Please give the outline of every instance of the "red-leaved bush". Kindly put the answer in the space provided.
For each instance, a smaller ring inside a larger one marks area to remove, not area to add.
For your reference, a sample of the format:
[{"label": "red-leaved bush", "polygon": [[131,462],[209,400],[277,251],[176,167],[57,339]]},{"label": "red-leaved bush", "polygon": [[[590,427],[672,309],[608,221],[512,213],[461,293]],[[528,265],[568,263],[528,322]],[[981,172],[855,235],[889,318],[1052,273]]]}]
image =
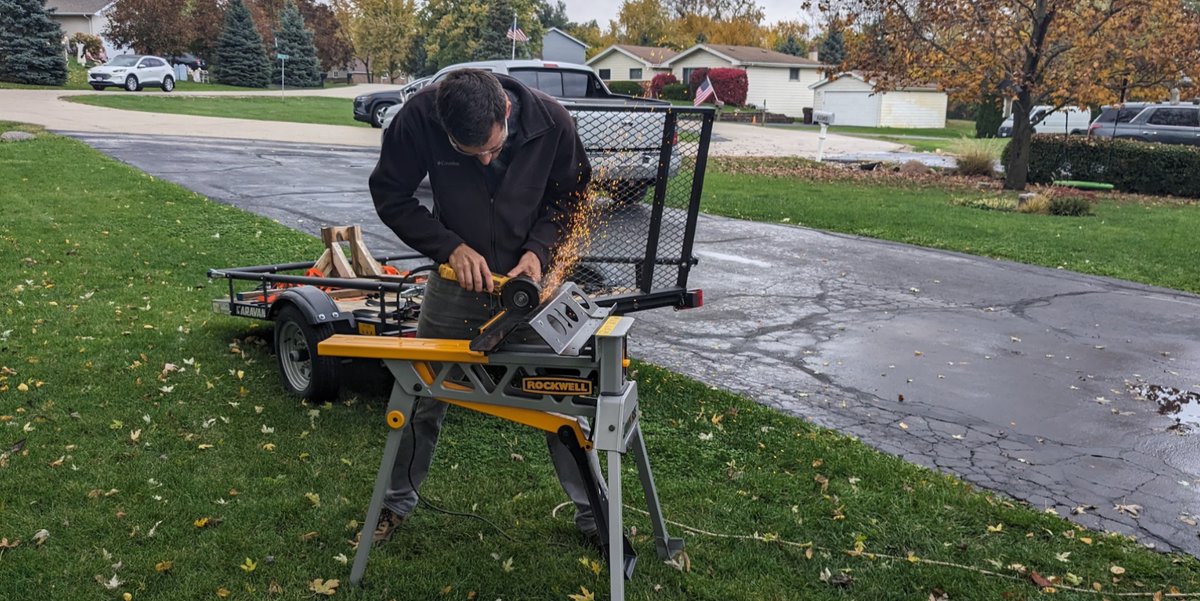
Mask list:
[{"label": "red-leaved bush", "polygon": [[650,87],[651,97],[655,98],[659,98],[662,92],[664,86],[671,84],[679,83],[675,75],[669,72],[659,73],[652,78]]},{"label": "red-leaved bush", "polygon": [[691,72],[689,80],[689,87],[693,91],[701,85],[706,77],[710,80],[717,96],[723,103],[738,106],[744,105],[747,99],[748,85],[746,70],[734,68],[700,68]]}]

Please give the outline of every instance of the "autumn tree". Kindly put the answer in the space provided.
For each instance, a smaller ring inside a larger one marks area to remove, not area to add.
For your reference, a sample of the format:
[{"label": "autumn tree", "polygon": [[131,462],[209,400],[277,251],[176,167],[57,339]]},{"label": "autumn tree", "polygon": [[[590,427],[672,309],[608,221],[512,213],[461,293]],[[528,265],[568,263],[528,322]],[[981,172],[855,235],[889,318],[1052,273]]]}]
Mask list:
[{"label": "autumn tree", "polygon": [[764,27],[764,45],[777,51],[797,56],[805,54],[808,50],[809,26],[799,21],[793,20],[783,20]]},{"label": "autumn tree", "polygon": [[671,18],[662,3],[657,0],[624,0],[619,9],[617,20],[609,24],[619,43],[646,46],[666,46],[675,32]]},{"label": "autumn tree", "polygon": [[67,77],[66,63],[62,48],[63,31],[59,25],[49,18],[45,5],[45,0],[0,0],[0,81],[42,85],[64,85]]},{"label": "autumn tree", "polygon": [[537,7],[537,17],[543,28],[548,29],[552,27],[556,27],[564,31],[568,31],[577,25],[569,20],[566,11],[566,6],[564,0],[539,0]]},{"label": "autumn tree", "polygon": [[1014,129],[1005,170],[1005,188],[1023,189],[1027,179],[1032,127],[1028,120],[1034,106],[1097,103],[1112,100],[1114,82],[1124,89],[1168,85],[1185,74],[1196,78],[1200,60],[1200,23],[1179,0],[838,0],[826,7],[852,22],[861,15],[870,15],[874,38],[862,58],[865,69],[881,90],[917,83],[937,83],[957,100],[975,103],[991,94],[1011,99]]},{"label": "autumn tree", "polygon": [[424,33],[428,62],[440,67],[461,62],[505,58],[510,57],[511,42],[504,37],[515,15],[519,25],[529,38],[529,42],[516,44],[518,57],[528,56],[540,49],[543,28],[537,17],[538,0],[504,0],[486,3],[480,3],[467,0],[429,0],[423,9],[428,12],[422,20],[428,28]]},{"label": "autumn tree", "polygon": [[417,9],[413,0],[353,0],[353,19],[350,30],[356,54],[363,60],[372,75],[386,75],[394,82],[401,76],[409,50],[410,36],[414,35]]},{"label": "autumn tree", "polygon": [[105,34],[115,45],[132,47],[136,52],[159,55],[172,55],[181,53],[188,49],[190,24],[186,17],[190,11],[189,0],[121,0],[116,2],[109,16],[109,22]]}]

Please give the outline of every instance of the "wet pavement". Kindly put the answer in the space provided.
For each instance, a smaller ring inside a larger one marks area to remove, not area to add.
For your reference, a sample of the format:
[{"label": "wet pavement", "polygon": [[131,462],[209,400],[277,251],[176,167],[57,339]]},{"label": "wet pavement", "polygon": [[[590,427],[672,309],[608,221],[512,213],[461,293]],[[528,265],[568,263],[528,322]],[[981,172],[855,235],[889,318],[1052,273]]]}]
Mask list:
[{"label": "wet pavement", "polygon": [[[913,462],[946,471],[1094,528],[1134,534],[1145,544],[1199,554],[1200,434],[1184,421],[1195,419],[1200,389],[1200,297],[1111,279],[793,227],[701,216],[691,285],[705,289],[705,308],[683,312],[657,311],[638,314],[632,349],[637,356],[862,439],[870,445]],[[121,160],[218,200],[276,219],[283,224],[315,235],[326,224],[361,223],[374,252],[394,252],[403,248],[376,219],[365,182],[377,156],[372,149],[201,139],[82,134],[76,137]]]}]

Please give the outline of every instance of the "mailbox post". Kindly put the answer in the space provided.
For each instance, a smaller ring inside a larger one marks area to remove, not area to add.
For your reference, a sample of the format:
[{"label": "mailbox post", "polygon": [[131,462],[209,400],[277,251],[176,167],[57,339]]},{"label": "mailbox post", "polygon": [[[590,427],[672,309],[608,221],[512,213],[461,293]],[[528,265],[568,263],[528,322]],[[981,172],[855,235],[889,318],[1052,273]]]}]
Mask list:
[{"label": "mailbox post", "polygon": [[827,128],[834,123],[835,116],[833,112],[825,111],[813,111],[813,121],[819,124],[820,128],[818,149],[816,161],[822,163],[825,143],[827,136]]}]

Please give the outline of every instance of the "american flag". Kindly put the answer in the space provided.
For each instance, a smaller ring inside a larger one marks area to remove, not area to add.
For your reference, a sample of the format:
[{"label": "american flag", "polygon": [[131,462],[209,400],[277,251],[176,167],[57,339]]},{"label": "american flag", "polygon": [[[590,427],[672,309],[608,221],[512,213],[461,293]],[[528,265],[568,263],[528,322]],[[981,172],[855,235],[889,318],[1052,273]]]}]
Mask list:
[{"label": "american flag", "polygon": [[697,88],[694,99],[694,106],[698,106],[710,97],[715,101],[719,100],[716,95],[715,91],[708,77],[706,77],[703,83]]},{"label": "american flag", "polygon": [[514,22],[506,34],[506,38],[518,42],[528,42],[529,38],[518,26],[514,20]]}]

